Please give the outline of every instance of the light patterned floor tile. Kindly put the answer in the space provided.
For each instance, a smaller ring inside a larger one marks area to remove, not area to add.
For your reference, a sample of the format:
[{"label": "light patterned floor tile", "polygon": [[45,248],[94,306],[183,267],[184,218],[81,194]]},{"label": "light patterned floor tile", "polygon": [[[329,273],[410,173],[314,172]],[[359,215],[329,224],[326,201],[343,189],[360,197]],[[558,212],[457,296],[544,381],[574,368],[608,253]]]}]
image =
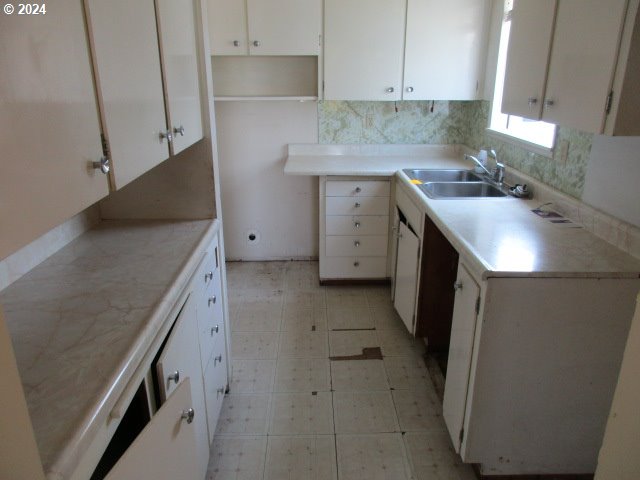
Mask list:
[{"label": "light patterned floor tile", "polygon": [[300,392],[329,391],[331,388],[330,363],[328,359],[320,359],[280,358],[277,363],[274,387],[274,392]]},{"label": "light patterned floor tile", "polygon": [[471,466],[463,464],[453,449],[448,433],[443,430],[420,433],[406,433],[403,438],[415,480],[477,480]]},{"label": "light patterned floor tile", "polygon": [[315,331],[327,331],[327,313],[325,309],[310,308],[297,306],[289,306],[285,305],[283,312],[283,318],[281,326],[281,330],[286,331],[293,331],[301,333]]},{"label": "light patterned floor tile", "polygon": [[364,308],[368,307],[365,291],[363,288],[353,287],[331,287],[326,290],[326,296],[327,308]]},{"label": "light patterned floor tile", "polygon": [[346,361],[331,361],[331,379],[332,389],[336,391],[374,391],[389,390],[389,385],[385,374],[382,360],[350,360]]},{"label": "light patterned floor tile", "polygon": [[391,394],[388,390],[387,392],[333,392],[333,403],[336,433],[379,433],[400,431]]},{"label": "light patterned floor tile", "polygon": [[267,423],[270,400],[270,395],[261,394],[263,395],[226,395],[224,399],[217,426],[216,435],[225,434],[266,434],[267,430]]},{"label": "light patterned floor tile", "polygon": [[424,388],[425,389],[397,390],[392,391],[393,399],[402,431],[422,431],[446,428],[442,416],[442,407],[436,394],[432,389]]},{"label": "light patterned floor tile", "polygon": [[378,331],[379,346],[381,347],[383,356],[406,356],[411,355],[422,356],[426,351],[426,347],[422,338],[413,338],[406,330],[382,330]]},{"label": "light patterned floor tile", "polygon": [[232,359],[275,359],[277,356],[277,350],[279,333],[275,332],[268,332],[254,333],[239,332],[232,334]]},{"label": "light patterned floor tile", "polygon": [[273,381],[276,368],[276,360],[233,360],[232,367],[232,380],[229,387],[232,394],[245,393],[268,393],[272,391],[273,385]]},{"label": "light patterned floor tile", "polygon": [[370,313],[369,308],[363,307],[365,308],[332,308],[327,311],[328,326],[330,330],[357,329],[373,329],[375,325]]},{"label": "light patterned floor tile", "polygon": [[389,305],[384,307],[376,307],[370,308],[375,327],[378,330],[395,330],[403,332],[407,332],[407,329],[402,320],[395,310],[393,306]]},{"label": "light patterned floor tile", "polygon": [[282,306],[278,304],[274,304],[267,302],[257,302],[250,306],[242,305],[238,307],[232,322],[232,331],[237,332],[258,332],[279,331],[282,317]]},{"label": "light patterned floor tile", "polygon": [[423,359],[417,356],[393,357],[388,356],[384,358],[384,365],[389,383],[391,388],[396,389],[413,389],[424,388],[425,382],[430,382],[429,375]]},{"label": "light patterned floor tile", "polygon": [[268,431],[269,435],[328,434],[334,434],[332,404],[332,397],[331,392],[319,392],[315,393],[296,393],[274,394],[272,400],[271,417]]},{"label": "light patterned floor tile", "polygon": [[319,331],[303,333],[299,333],[294,331],[287,331],[280,334],[279,355],[280,358],[327,358],[328,354],[328,339],[326,331]]},{"label": "light patterned floor tile", "polygon": [[362,354],[363,348],[372,347],[379,347],[380,345],[375,331],[330,331],[329,336],[330,356],[349,356]]},{"label": "light patterned floor tile", "polygon": [[267,436],[242,436],[240,437],[216,437],[213,441],[206,479],[211,480],[252,480],[261,479],[264,471],[265,455],[267,447]]},{"label": "light patterned floor tile", "polygon": [[405,452],[401,433],[387,433],[385,434],[355,435],[336,435],[338,474],[340,480],[407,480],[411,479],[408,461]]},{"label": "light patterned floor tile", "polygon": [[313,480],[337,480],[335,445],[335,439],[333,435],[313,435],[311,436],[269,436],[268,439],[265,480],[292,480],[296,479]]},{"label": "light patterned floor tile", "polygon": [[365,292],[367,297],[368,305],[371,307],[386,307],[392,305],[391,294],[391,288],[388,286],[381,286],[379,287],[368,287]]},{"label": "light patterned floor tile", "polygon": [[285,290],[284,305],[287,307],[312,308],[319,309],[326,309],[325,290],[319,289],[303,290]]}]

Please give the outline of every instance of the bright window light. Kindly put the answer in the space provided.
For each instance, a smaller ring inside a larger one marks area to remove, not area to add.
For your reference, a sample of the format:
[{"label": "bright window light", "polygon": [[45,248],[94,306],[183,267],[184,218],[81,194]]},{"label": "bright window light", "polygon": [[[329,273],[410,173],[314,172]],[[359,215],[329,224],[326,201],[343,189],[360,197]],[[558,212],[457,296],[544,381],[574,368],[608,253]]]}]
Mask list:
[{"label": "bright window light", "polygon": [[504,85],[508,44],[511,25],[511,12],[513,5],[513,0],[506,0],[504,19],[501,30],[494,95],[489,129],[504,135],[511,137],[548,149],[552,149],[554,145],[556,129],[555,125],[541,121],[537,121],[502,113],[501,108]]}]

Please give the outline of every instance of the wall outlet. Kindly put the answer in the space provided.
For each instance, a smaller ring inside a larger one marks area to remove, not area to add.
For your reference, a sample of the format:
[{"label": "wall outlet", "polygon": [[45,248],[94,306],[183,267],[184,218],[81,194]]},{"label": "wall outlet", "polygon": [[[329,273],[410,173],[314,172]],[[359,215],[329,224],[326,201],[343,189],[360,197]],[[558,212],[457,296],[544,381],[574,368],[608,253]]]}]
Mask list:
[{"label": "wall outlet", "polygon": [[365,129],[370,129],[374,128],[374,115],[370,113],[368,113],[364,115],[363,120],[363,125]]}]

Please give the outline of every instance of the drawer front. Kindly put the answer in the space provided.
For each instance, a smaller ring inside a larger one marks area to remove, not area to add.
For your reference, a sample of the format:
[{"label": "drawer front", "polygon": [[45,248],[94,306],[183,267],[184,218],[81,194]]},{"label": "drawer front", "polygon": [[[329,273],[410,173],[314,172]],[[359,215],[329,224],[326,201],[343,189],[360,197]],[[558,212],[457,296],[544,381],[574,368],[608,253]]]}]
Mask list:
[{"label": "drawer front", "polygon": [[340,279],[344,278],[355,279],[365,279],[386,278],[387,257],[357,257],[328,257],[324,259],[324,279]]},{"label": "drawer front", "polygon": [[224,337],[224,330],[223,313],[221,297],[221,284],[219,269],[214,271],[213,279],[204,292],[204,296],[200,298],[200,304],[197,312],[199,332],[199,336],[201,360],[202,369],[204,370],[212,354],[214,346],[219,339]]},{"label": "drawer front", "polygon": [[382,196],[390,197],[390,182],[387,180],[374,180],[352,181],[348,181],[328,180],[326,183],[326,196],[340,196],[359,197]]},{"label": "drawer front", "polygon": [[204,372],[204,385],[209,436],[209,444],[213,441],[213,437],[215,433],[218,419],[224,397],[227,384],[227,374],[226,357],[224,347],[224,341],[216,343],[216,349]]},{"label": "drawer front", "polygon": [[386,257],[387,253],[388,237],[385,235],[377,235],[373,236],[326,236],[326,257],[371,256],[369,257],[377,256]]},{"label": "drawer front", "polygon": [[325,229],[326,235],[387,235],[389,218],[387,214],[383,216],[327,216]]},{"label": "drawer front", "polygon": [[409,197],[404,191],[398,182],[396,190],[396,204],[406,217],[419,238],[422,238],[423,232],[423,225],[424,213],[417,207],[415,205]]},{"label": "drawer front", "polygon": [[326,197],[326,215],[350,215],[354,216],[369,215],[388,215],[389,211],[389,197],[364,197],[360,198],[346,197]]}]

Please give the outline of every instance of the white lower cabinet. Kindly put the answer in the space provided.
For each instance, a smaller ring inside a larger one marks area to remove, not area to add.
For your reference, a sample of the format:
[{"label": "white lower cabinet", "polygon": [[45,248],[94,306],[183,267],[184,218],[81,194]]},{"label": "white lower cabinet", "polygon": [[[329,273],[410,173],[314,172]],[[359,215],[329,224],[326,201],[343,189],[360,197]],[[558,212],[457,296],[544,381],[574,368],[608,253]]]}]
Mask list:
[{"label": "white lower cabinet", "polygon": [[191,395],[192,386],[189,377],[179,384],[158,412],[154,415],[149,423],[108,474],[107,480],[127,480],[202,479],[197,454],[196,428],[198,424],[195,419],[189,420],[190,412],[193,407]]},{"label": "white lower cabinet", "polygon": [[394,307],[403,321],[409,332],[414,332],[416,298],[419,266],[420,245],[421,241],[419,237],[408,227],[406,223],[400,222],[399,225],[397,251],[395,279]]},{"label": "white lower cabinet", "polygon": [[207,414],[207,419],[209,430],[209,443],[213,442],[217,422],[226,390],[227,386],[227,359],[225,353],[225,346],[224,339],[221,337],[214,347],[213,354],[204,372],[204,385]]},{"label": "white lower cabinet", "polygon": [[319,257],[321,281],[328,280],[359,279],[382,279],[388,277],[387,268],[390,190],[390,181],[386,178],[320,177],[320,253]]}]

